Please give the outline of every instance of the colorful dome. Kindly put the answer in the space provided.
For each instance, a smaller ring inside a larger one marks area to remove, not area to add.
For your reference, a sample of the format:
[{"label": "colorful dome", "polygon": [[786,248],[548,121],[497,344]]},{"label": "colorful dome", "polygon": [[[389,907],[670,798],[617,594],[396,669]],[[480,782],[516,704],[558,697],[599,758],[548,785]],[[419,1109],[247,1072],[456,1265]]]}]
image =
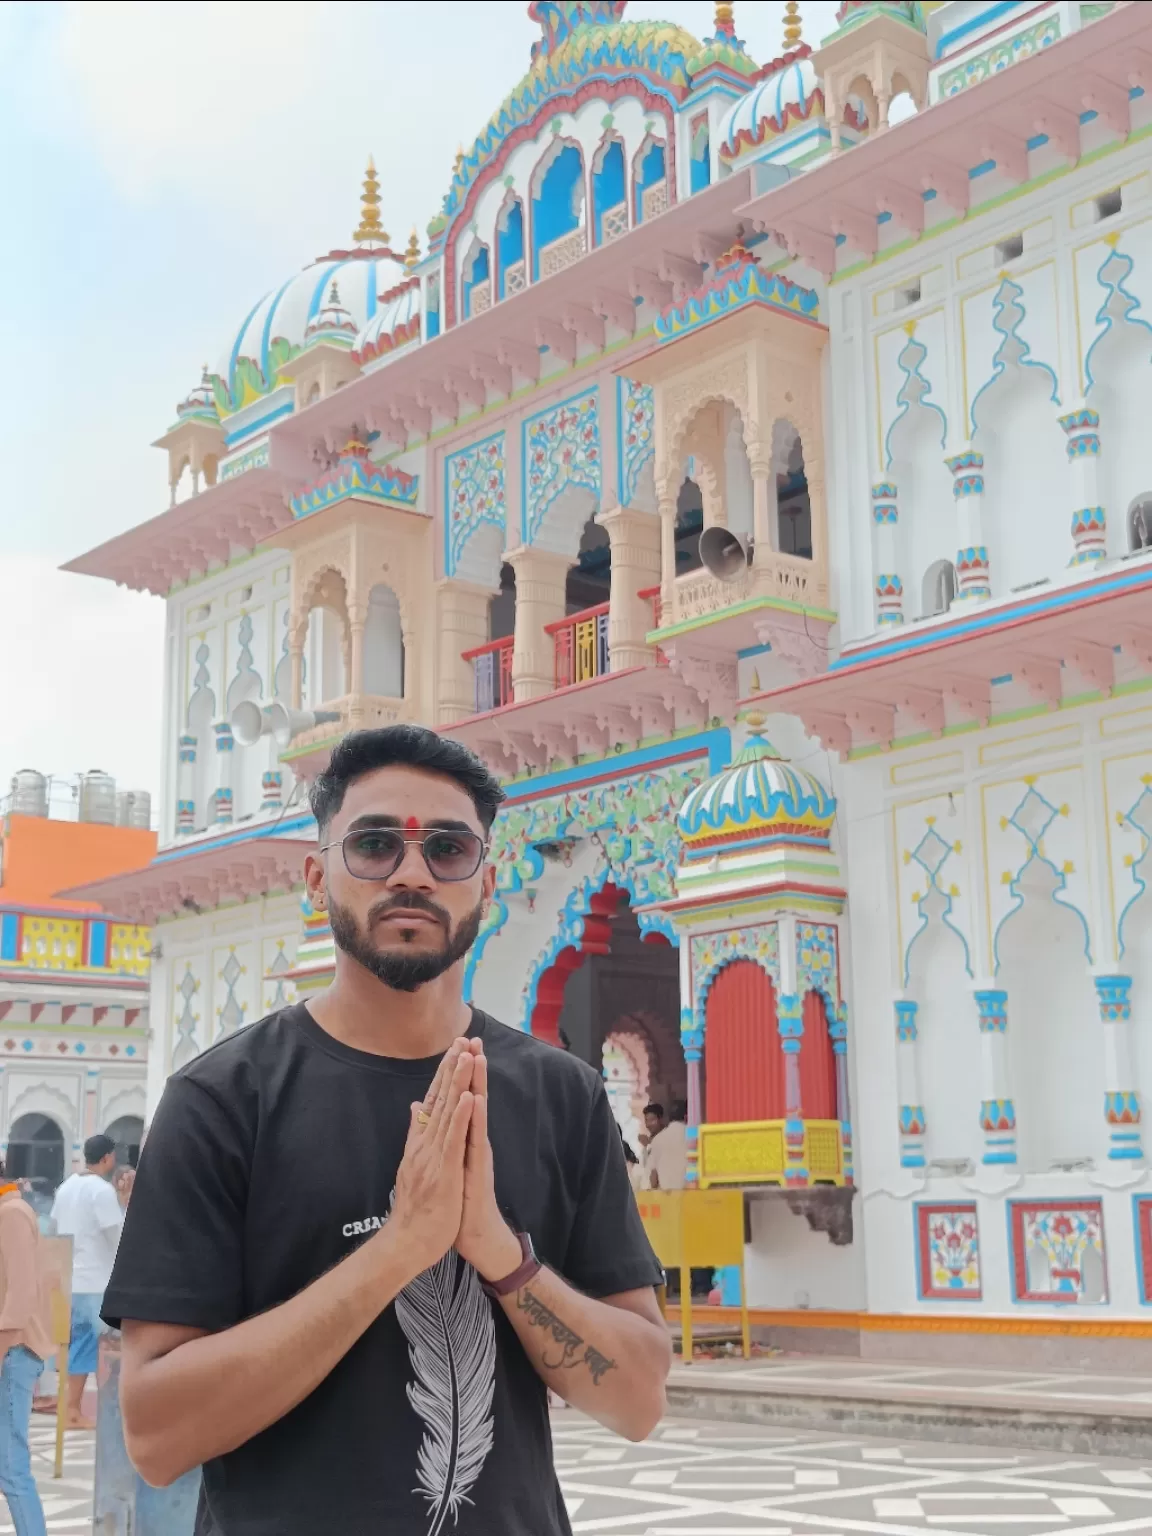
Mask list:
[{"label": "colorful dome", "polygon": [[738,153],[743,145],[759,144],[765,136],[764,125],[770,122],[776,134],[785,132],[790,122],[807,120],[816,106],[822,104],[821,88],[807,45],[785,57],[729,109],[720,126],[720,148],[730,156]]},{"label": "colorful dome", "polygon": [[691,792],[679,812],[679,830],[688,855],[693,851],[723,852],[724,845],[740,845],[752,842],[802,842],[827,848],[837,802],[814,776],[785,762],[763,737],[763,720],[754,716],[748,719],[749,740],[727,769]]},{"label": "colorful dome", "polygon": [[305,331],[305,344],[310,345],[322,341],[351,346],[357,332],[357,324],[350,312],[344,306],[340,298],[338,282],[333,281],[326,301],[308,322]]},{"label": "colorful dome", "polygon": [[218,418],[211,378],[206,365],[200,381],[177,407],[178,420],[198,419],[216,423]]},{"label": "colorful dome", "polygon": [[419,339],[421,335],[420,280],[410,276],[381,296],[375,314],[356,336],[353,352],[356,361],[366,366]]}]

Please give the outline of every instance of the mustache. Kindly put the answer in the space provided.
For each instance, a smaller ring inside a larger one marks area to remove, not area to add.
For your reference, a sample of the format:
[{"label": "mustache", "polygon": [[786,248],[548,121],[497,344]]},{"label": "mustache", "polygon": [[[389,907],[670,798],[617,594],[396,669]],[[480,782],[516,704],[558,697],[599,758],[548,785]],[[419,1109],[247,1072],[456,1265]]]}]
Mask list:
[{"label": "mustache", "polygon": [[451,929],[451,917],[443,908],[426,896],[417,891],[406,895],[399,895],[384,899],[372,906],[366,916],[369,926],[396,910],[424,912],[433,918],[447,931]]}]

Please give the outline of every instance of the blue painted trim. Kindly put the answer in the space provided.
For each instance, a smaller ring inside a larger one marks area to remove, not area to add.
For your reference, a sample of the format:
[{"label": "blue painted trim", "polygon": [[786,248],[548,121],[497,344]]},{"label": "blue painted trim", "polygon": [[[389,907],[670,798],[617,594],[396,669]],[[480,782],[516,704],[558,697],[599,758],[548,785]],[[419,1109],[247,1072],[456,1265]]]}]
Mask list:
[{"label": "blue painted trim", "polygon": [[775,142],[773,148],[766,153],[756,157],[761,161],[771,163],[782,160],[798,147],[813,139],[831,142],[831,134],[826,128],[814,127],[802,133],[783,137]]},{"label": "blue painted trim", "polygon": [[225,446],[229,447],[238,444],[268,427],[276,421],[293,412],[295,408],[293,400],[287,400],[274,410],[236,430],[225,434]]},{"label": "blue painted trim", "polygon": [[1125,924],[1129,913],[1144,894],[1147,887],[1147,883],[1140,871],[1152,848],[1152,841],[1142,827],[1133,819],[1134,813],[1145,796],[1152,796],[1152,788],[1145,786],[1127,811],[1121,813],[1122,817],[1136,830],[1144,845],[1142,852],[1130,867],[1132,877],[1137,889],[1122,910],[1117,921],[1117,941],[1119,958],[1123,960],[1126,950],[1126,941],[1124,935]]},{"label": "blue painted trim", "polygon": [[[1104,327],[1094,338],[1084,359],[1085,395],[1090,394],[1095,384],[1092,368],[1092,358],[1096,348],[1114,328],[1115,322],[1107,309],[1115,297],[1127,302],[1122,323],[1141,327],[1152,335],[1152,326],[1136,313],[1141,307],[1141,301],[1124,286],[1134,269],[1134,259],[1114,246],[1110,246],[1096,274],[1097,282],[1107,290],[1094,322]],[[1113,258],[1128,264],[1114,284],[1103,277],[1105,268]]]},{"label": "blue painted trim", "polygon": [[600,760],[596,762],[539,776],[523,782],[506,786],[506,805],[512,805],[562,791],[596,779],[608,780],[627,777],[641,769],[657,767],[670,761],[708,754],[710,776],[719,773],[731,760],[731,735],[727,728],[721,727]]},{"label": "blue painted trim", "polygon": [[109,963],[109,925],[107,921],[91,921],[88,928],[89,949],[87,963],[90,967],[106,968]]},{"label": "blue painted trim", "polygon": [[236,337],[230,357],[228,387],[230,396],[234,399],[236,382],[235,377],[237,364],[240,353],[240,347],[253,318],[269,295],[265,295],[252,308],[245,319]]},{"label": "blue painted trim", "polygon": [[[325,268],[324,274],[320,277],[315,285],[307,313],[307,320],[311,321],[318,312],[324,302],[325,293],[330,281],[336,280],[337,273],[350,263],[342,261]],[[369,285],[374,290],[375,283]]]},{"label": "blue painted trim", "polygon": [[[994,313],[991,327],[1003,337],[993,357],[993,372],[973,397],[969,411],[971,432],[974,441],[978,433],[976,415],[978,400],[1007,373],[1008,364],[1003,355],[1009,339],[1014,340],[1021,349],[1020,354],[1014,361],[1016,367],[1041,369],[1048,374],[1052,382],[1051,403],[1059,404],[1059,379],[1050,364],[1031,358],[1031,347],[1020,334],[1020,328],[1027,317],[1027,310],[1023,300],[1023,291],[1019,284],[1006,277],[1001,282],[993,299]],[[1005,320],[1005,310],[1013,303],[1020,311],[1020,318],[1010,327]]]},{"label": "blue painted trim", "polygon": [[7,961],[16,961],[20,959],[17,946],[19,933],[19,912],[4,912],[0,917],[0,960]]},{"label": "blue painted trim", "polygon": [[[184,845],[157,855],[145,869],[197,856],[203,853],[239,844],[302,831],[315,835],[317,831],[317,824],[310,813],[289,820],[285,819],[269,822],[254,828],[245,828],[224,836],[189,845]],[[305,845],[301,838],[302,851]]]},{"label": "blue painted trim", "polygon": [[988,5],[969,20],[962,23],[942,34],[937,41],[934,56],[939,61],[950,45],[972,32],[984,28],[991,22],[1020,8],[1023,0],[999,0],[999,3]]},{"label": "blue painted trim", "polygon": [[968,175],[970,180],[978,179],[981,176],[992,173],[996,168],[996,160],[988,159],[969,170]]},{"label": "blue painted trim", "polygon": [[[1008,1251],[1010,1267],[1010,1299],[1014,1305],[1030,1307],[1039,1306],[1052,1307],[1055,1312],[1068,1311],[1069,1315],[1075,1315],[1076,1302],[1054,1302],[1048,1297],[1029,1300],[1021,1295],[1016,1266],[1016,1257],[1013,1236],[1013,1211],[1016,1205],[1043,1206],[1059,1206],[1063,1202],[1057,1197],[1041,1197],[1033,1199],[1009,1199],[1005,1201],[1005,1210],[1008,1226]],[[1108,1279],[1106,1219],[1103,1199],[1097,1196],[1069,1196],[1068,1200],[1083,1201],[1093,1201],[1099,1206],[1103,1251],[1102,1256],[1108,1294],[1104,1306],[1112,1302],[1111,1287]]]},{"label": "blue painted trim", "polygon": [[[1049,867],[1058,882],[1050,894],[1053,902],[1076,915],[1080,920],[1084,935],[1084,955],[1087,962],[1092,964],[1091,935],[1086,916],[1069,901],[1061,899],[1061,893],[1067,890],[1067,877],[1053,862],[1038,851],[1038,843],[1042,840],[1042,836],[1034,840],[1022,833],[1031,850],[1009,883],[1009,891],[1016,904],[1001,918],[992,936],[993,974],[998,975],[1000,967],[999,940],[1003,928],[1023,907],[1025,898],[1019,887],[1019,881],[1034,859]],[[1029,796],[1035,794],[1053,814],[1051,820],[1055,820],[1059,812],[1036,790],[1034,785],[1029,784],[1019,802],[1006,821],[1017,831],[1021,830],[1015,818]]]},{"label": "blue painted trim", "polygon": [[771,652],[772,646],[766,643],[743,648],[737,651],[737,657],[741,660],[750,658],[759,655]]},{"label": "blue painted trim", "polygon": [[[925,1200],[912,1202],[912,1220],[917,1300],[930,1304],[949,1303],[954,1304],[979,1306],[983,1303],[982,1286],[980,1296],[955,1296],[931,1295],[925,1292],[922,1285],[923,1267],[919,1212],[922,1207],[932,1210],[970,1203],[973,1207],[973,1217],[977,1225],[977,1255],[980,1256],[979,1212],[976,1200],[948,1202],[941,1200]],[[918,1166],[923,1166],[926,1160],[921,1158]]]},{"label": "blue painted trim", "polygon": [[[940,448],[944,448],[947,438],[948,424],[946,414],[941,406],[930,398],[933,386],[920,370],[927,357],[927,348],[911,334],[897,358],[897,367],[906,375],[895,397],[901,408],[890,425],[885,437],[885,469],[890,468],[892,461],[892,437],[898,426],[911,412],[914,405],[936,412],[941,422]],[[907,394],[913,379],[924,385],[923,392],[914,400]]]},{"label": "blue painted trim", "polygon": [[266,315],[262,334],[261,347],[261,370],[265,383],[266,389],[271,389],[273,382],[269,375],[269,356],[271,337],[271,332],[277,307],[284,294],[296,279],[292,277],[282,285],[271,304]]},{"label": "blue painted trim", "polygon": [[828,672],[841,671],[858,666],[864,661],[873,662],[973,633],[997,629],[1022,618],[1081,604],[1089,597],[1095,599],[1113,593],[1146,586],[1152,589],[1152,571],[1131,571],[1073,586],[1008,608],[977,615],[933,631],[910,634],[841,656],[829,664]]}]

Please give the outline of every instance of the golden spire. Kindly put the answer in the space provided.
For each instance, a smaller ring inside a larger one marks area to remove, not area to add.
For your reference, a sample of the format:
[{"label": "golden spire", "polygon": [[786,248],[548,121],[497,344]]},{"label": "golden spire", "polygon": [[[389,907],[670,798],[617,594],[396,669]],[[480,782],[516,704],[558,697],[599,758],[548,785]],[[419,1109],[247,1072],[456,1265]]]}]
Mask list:
[{"label": "golden spire", "polygon": [[377,242],[387,245],[390,237],[382,225],[379,211],[380,205],[379,184],[373,159],[370,155],[363,184],[361,222],[353,237],[356,242]]},{"label": "golden spire", "polygon": [[406,269],[410,271],[417,265],[420,259],[420,254],[418,234],[415,224],[411,231],[407,250],[405,254],[404,263]]},{"label": "golden spire", "polygon": [[734,37],[734,7],[730,0],[715,0],[714,15],[715,33],[717,37]]},{"label": "golden spire", "polygon": [[784,24],[784,48],[786,53],[792,51],[800,46],[802,41],[802,19],[799,13],[799,0],[786,0]]}]

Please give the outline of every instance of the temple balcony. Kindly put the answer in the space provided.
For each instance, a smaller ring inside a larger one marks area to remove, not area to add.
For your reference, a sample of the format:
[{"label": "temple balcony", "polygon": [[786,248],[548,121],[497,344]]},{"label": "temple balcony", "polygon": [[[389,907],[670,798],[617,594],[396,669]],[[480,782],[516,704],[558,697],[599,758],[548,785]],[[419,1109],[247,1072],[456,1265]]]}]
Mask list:
[{"label": "temple balcony", "polygon": [[846,1156],[844,1136],[840,1122],[833,1120],[773,1120],[712,1124],[705,1123],[698,1127],[697,1182],[701,1188],[728,1186],[810,1187],[815,1185],[844,1186],[852,1183],[850,1154]]}]

